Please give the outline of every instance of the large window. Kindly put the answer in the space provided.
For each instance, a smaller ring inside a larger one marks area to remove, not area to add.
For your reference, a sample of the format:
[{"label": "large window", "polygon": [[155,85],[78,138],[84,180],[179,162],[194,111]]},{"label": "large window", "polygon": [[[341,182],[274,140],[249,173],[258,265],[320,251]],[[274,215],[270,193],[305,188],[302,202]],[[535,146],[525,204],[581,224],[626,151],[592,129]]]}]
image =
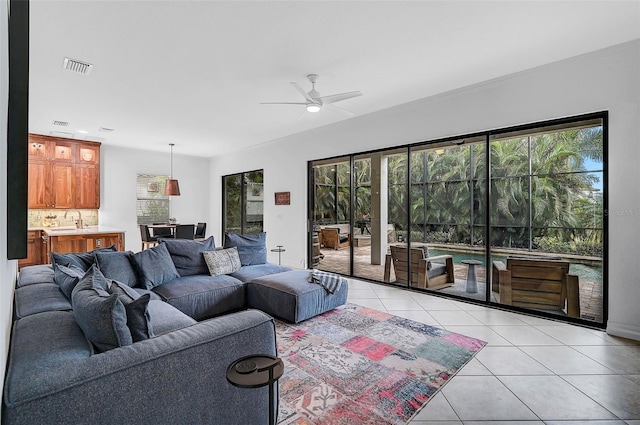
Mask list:
[{"label": "large window", "polygon": [[247,172],[225,176],[223,176],[223,214],[224,232],[230,232],[242,234],[253,234],[263,232],[263,204],[264,198],[263,175],[263,170],[257,170],[255,171]]},{"label": "large window", "polygon": [[[310,241],[319,236],[320,252],[311,251],[314,267],[405,287],[433,291],[443,295],[497,304],[546,316],[561,316],[577,321],[605,326],[606,318],[606,112],[414,144],[408,146],[310,162],[310,218],[313,224]],[[339,244],[324,242],[321,229],[336,227],[342,236]],[[448,276],[439,276],[436,261],[428,262],[435,255]]]},{"label": "large window", "polygon": [[138,174],[136,188],[137,195],[136,210],[138,224],[167,223],[170,218],[170,197],[164,195],[164,188],[166,180],[169,176],[161,175]]}]

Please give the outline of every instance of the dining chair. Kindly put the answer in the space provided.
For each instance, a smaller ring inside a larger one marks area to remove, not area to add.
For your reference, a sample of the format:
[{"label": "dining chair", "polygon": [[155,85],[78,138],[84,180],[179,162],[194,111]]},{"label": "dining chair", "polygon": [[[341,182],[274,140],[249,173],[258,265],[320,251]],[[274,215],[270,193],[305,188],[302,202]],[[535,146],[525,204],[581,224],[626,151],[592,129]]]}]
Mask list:
[{"label": "dining chair", "polygon": [[153,235],[156,239],[163,238],[173,238],[172,228],[168,227],[160,227],[158,228],[154,228],[153,231]]},{"label": "dining chair", "polygon": [[204,240],[206,236],[206,223],[204,222],[198,222],[195,231],[194,239],[200,240]]},{"label": "dining chair", "polygon": [[193,240],[194,238],[195,225],[191,224],[187,224],[189,225],[177,225],[175,228],[174,233],[174,237],[177,239],[189,239]]},{"label": "dining chair", "polygon": [[150,236],[150,233],[148,225],[142,224],[138,226],[140,227],[140,229],[142,244],[142,250],[144,250],[154,246],[158,244],[157,237]]}]

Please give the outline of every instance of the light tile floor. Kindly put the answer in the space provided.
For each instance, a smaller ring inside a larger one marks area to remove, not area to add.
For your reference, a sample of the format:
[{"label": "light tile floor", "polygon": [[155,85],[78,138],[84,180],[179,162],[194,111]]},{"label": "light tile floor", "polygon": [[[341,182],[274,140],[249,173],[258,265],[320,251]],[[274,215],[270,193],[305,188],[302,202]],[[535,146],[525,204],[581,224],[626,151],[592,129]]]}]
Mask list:
[{"label": "light tile floor", "polygon": [[349,302],[388,312],[392,314],[484,340],[488,343],[412,420],[411,425],[539,424],[568,425],[614,425],[627,424],[640,425],[640,342],[610,336],[601,331],[437,297],[349,278]]}]

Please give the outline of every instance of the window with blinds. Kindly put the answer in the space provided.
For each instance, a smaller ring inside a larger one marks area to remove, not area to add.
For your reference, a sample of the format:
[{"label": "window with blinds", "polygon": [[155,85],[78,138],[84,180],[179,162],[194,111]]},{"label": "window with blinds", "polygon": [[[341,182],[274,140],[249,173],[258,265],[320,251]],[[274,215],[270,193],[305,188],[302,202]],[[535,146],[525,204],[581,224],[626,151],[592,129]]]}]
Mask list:
[{"label": "window with blinds", "polygon": [[137,199],[136,205],[137,223],[142,224],[165,223],[169,221],[170,215],[170,204],[169,197],[164,195],[165,180],[169,177],[165,175],[160,175],[138,174],[136,187]]}]

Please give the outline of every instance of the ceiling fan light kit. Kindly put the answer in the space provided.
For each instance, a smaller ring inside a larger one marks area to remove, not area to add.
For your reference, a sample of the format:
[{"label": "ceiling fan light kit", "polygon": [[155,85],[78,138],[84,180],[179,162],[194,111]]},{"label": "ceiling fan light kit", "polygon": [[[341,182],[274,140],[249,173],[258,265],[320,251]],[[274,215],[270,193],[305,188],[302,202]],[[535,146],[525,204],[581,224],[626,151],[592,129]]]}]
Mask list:
[{"label": "ceiling fan light kit", "polygon": [[353,115],[353,113],[345,109],[332,105],[334,103],[363,95],[360,91],[355,91],[331,95],[325,96],[321,96],[319,92],[315,89],[315,85],[319,78],[318,74],[308,74],[306,77],[312,85],[312,89],[308,92],[304,91],[297,83],[293,82],[289,83],[305,98],[305,102],[264,102],[260,104],[298,105],[305,105],[306,111],[311,113],[315,113],[320,111],[324,105],[329,105],[334,108],[348,113],[348,114]]}]

